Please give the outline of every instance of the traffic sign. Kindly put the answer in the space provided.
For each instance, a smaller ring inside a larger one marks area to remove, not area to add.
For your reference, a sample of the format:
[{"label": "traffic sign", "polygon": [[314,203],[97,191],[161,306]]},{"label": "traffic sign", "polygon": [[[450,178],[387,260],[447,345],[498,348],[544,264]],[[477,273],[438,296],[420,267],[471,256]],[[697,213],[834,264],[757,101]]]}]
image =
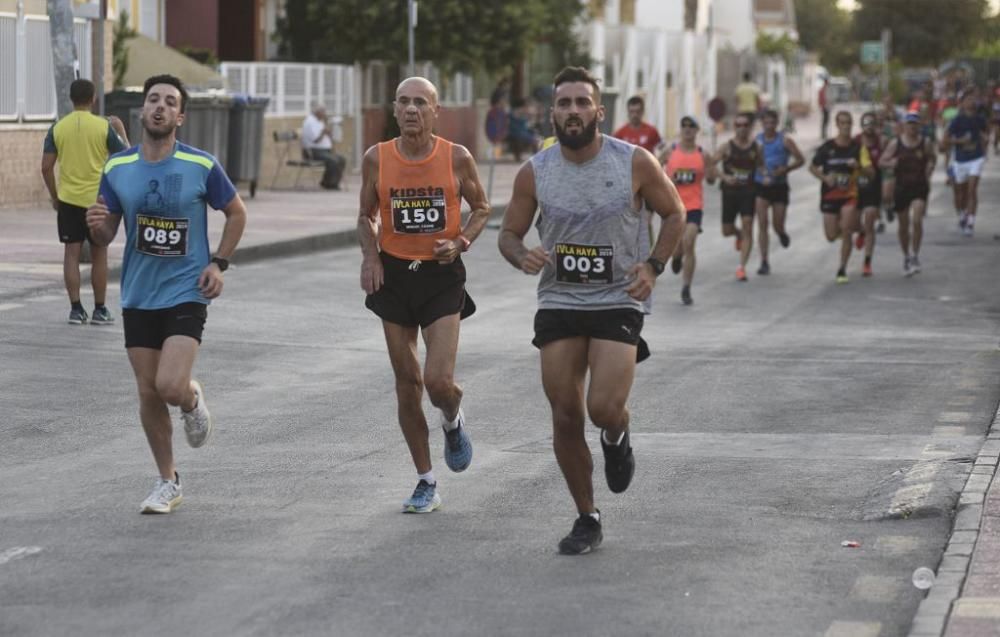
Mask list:
[{"label": "traffic sign", "polygon": [[861,52],[860,56],[862,64],[882,64],[884,61],[884,47],[882,41],[863,41],[861,45]]},{"label": "traffic sign", "polygon": [[717,122],[722,120],[725,116],[726,112],[726,101],[719,97],[716,97],[708,102],[708,112],[711,119]]}]

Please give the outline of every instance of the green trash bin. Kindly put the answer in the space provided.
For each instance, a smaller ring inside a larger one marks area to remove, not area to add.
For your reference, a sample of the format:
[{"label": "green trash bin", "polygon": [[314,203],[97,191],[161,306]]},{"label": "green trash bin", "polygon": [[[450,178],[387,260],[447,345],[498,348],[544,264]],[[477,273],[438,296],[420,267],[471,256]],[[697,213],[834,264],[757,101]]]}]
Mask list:
[{"label": "green trash bin", "polygon": [[144,102],[143,93],[138,91],[126,91],[119,90],[110,92],[105,95],[105,116],[117,116],[125,127],[129,137],[130,145],[138,144],[142,138],[142,128],[139,114]]},{"label": "green trash bin", "polygon": [[181,142],[212,154],[224,169],[228,167],[229,118],[233,100],[230,96],[211,94],[192,94],[186,103],[184,123],[177,130],[177,137]]},{"label": "green trash bin", "polygon": [[250,196],[255,197],[260,171],[264,132],[264,115],[269,102],[268,98],[257,98],[236,94],[233,98],[229,121],[228,148],[226,170],[229,177],[234,183],[241,181],[250,181]]}]

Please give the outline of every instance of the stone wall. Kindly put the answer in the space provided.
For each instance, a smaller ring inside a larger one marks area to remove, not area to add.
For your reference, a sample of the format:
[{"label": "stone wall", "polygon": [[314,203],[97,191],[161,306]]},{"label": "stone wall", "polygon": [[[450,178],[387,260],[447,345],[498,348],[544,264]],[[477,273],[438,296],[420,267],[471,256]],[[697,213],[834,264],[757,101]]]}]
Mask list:
[{"label": "stone wall", "polygon": [[43,144],[50,123],[42,124],[0,125],[0,203],[0,207],[27,207],[48,206],[49,197],[40,173]]}]

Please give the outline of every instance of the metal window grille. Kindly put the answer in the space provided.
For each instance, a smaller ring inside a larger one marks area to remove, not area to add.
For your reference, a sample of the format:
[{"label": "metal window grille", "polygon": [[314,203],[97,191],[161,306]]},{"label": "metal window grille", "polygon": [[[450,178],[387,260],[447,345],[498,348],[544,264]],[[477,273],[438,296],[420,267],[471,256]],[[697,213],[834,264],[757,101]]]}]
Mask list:
[{"label": "metal window grille", "polygon": [[[34,121],[55,119],[57,112],[55,84],[51,53],[51,38],[47,16],[25,15],[19,26],[16,15],[4,13],[0,15],[0,120],[11,121]],[[92,78],[91,25],[87,20],[77,19],[74,23],[74,40],[78,77]]]},{"label": "metal window grille", "polygon": [[0,120],[16,120],[18,116],[18,100],[17,67],[20,56],[17,45],[17,24],[16,15],[0,14]]}]

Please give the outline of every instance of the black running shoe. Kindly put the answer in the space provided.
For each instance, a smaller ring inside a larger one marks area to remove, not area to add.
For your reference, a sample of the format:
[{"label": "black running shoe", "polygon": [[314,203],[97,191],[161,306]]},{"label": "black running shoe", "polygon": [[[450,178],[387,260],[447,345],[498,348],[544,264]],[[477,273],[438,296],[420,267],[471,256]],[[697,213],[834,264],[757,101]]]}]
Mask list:
[{"label": "black running shoe", "polygon": [[790,236],[786,233],[779,233],[778,236],[780,242],[783,248],[788,248],[790,244]]},{"label": "black running shoe", "polygon": [[564,555],[579,555],[588,553],[600,545],[603,538],[601,523],[589,514],[581,514],[576,520],[570,533],[559,542],[559,552]]},{"label": "black running shoe", "polygon": [[674,274],[679,274],[682,269],[682,256],[673,256],[671,259],[671,269]]},{"label": "black running shoe", "polygon": [[600,437],[605,461],[605,474],[609,489],[614,493],[621,493],[626,491],[632,480],[635,469],[635,462],[628,431],[626,431],[619,445],[609,445],[605,443],[603,433]]},{"label": "black running shoe", "polygon": [[691,295],[689,286],[683,286],[681,293],[681,300],[684,305],[693,305],[693,299]]},{"label": "black running shoe", "polygon": [[770,270],[769,263],[766,261],[762,261],[760,266],[757,272],[759,276],[760,275],[770,275]]}]

